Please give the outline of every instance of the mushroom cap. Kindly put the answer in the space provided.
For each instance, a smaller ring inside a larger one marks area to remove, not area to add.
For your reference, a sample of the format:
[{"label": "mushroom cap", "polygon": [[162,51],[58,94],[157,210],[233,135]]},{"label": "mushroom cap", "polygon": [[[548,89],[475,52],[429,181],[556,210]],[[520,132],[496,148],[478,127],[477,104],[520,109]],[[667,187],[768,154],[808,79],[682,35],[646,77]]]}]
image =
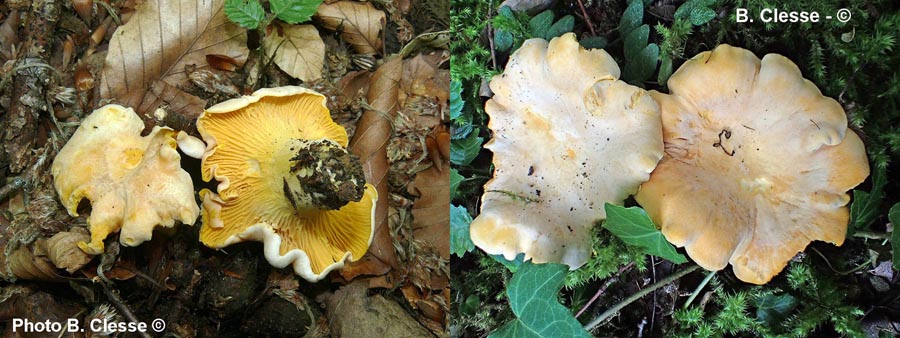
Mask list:
[{"label": "mushroom cap", "polygon": [[643,184],[636,198],[671,243],[685,248],[690,257],[706,270],[719,270],[731,263],[736,276],[745,282],[764,284],[781,271],[790,259],[815,239],[842,245],[849,220],[847,192],[868,177],[869,170],[864,144],[852,130],[848,130],[846,114],[836,101],[823,95],[813,83],[805,79],[796,65],[782,55],[768,54],[761,60],[748,50],[722,45],[711,52],[703,52],[685,63],[667,82],[672,95],[650,92],[660,105],[666,153],[648,182]]},{"label": "mushroom cap", "polygon": [[132,109],[117,105],[106,105],[96,110],[82,121],[75,133],[57,155],[51,168],[55,188],[70,215],[77,216],[77,208],[82,198],[88,198],[92,205],[91,214],[88,219],[91,233],[91,242],[78,245],[86,252],[93,254],[103,253],[104,247],[103,241],[109,233],[121,230],[120,243],[129,246],[135,246],[151,238],[153,229],[157,225],[172,227],[177,219],[186,224],[193,224],[199,213],[190,176],[180,165],[180,156],[176,149],[176,132],[170,128],[154,127],[150,134],[144,137],[139,136],[145,125]]},{"label": "mushroom cap", "polygon": [[331,271],[342,267],[346,259],[357,260],[363,256],[371,242],[374,229],[374,209],[377,193],[373,185],[367,183],[362,199],[358,202],[351,202],[337,210],[322,210],[314,209],[298,212],[284,194],[283,177],[290,172],[289,160],[294,155],[290,146],[293,140],[331,140],[346,148],[348,141],[346,131],[339,125],[332,121],[323,95],[301,87],[281,87],[258,90],[251,95],[226,101],[209,108],[200,116],[197,123],[198,129],[207,146],[201,162],[202,177],[206,182],[214,178],[219,182],[216,193],[205,189],[201,192],[203,225],[200,232],[200,240],[209,247],[220,248],[239,242],[251,240],[264,242],[265,258],[274,266],[280,268],[292,265],[296,273],[310,281],[321,280]]},{"label": "mushroom cap", "polygon": [[567,264],[574,269],[584,264],[590,255],[590,230],[595,222],[605,218],[604,203],[620,204],[646,180],[664,153],[658,106],[645,91],[618,80],[619,70],[613,59],[603,50],[586,50],[580,47],[573,33],[549,41],[539,39],[528,40],[511,57],[503,74],[494,77],[489,85],[495,94],[484,107],[490,118],[488,126],[493,132],[492,139],[484,146],[494,153],[495,176],[484,185],[481,212],[470,225],[470,234],[474,243],[489,254],[501,254],[509,260],[521,253],[536,263],[551,262]]}]

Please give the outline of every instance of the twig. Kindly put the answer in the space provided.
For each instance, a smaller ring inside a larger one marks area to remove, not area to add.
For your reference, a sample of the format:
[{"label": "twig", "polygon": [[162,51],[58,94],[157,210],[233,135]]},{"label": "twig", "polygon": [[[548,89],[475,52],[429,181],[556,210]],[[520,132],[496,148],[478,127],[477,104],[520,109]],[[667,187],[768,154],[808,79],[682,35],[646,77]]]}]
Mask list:
[{"label": "twig", "polygon": [[[491,54],[491,58],[493,67],[493,69],[497,69],[497,64],[495,52],[494,41],[493,37],[494,35],[494,31],[491,24],[490,11],[486,19],[487,21],[488,37]],[[492,0],[489,3],[488,8],[493,8]]]},{"label": "twig", "polygon": [[631,303],[664,286],[700,268],[698,265],[694,265],[677,272],[641,290],[615,305],[595,318],[589,323],[584,326],[584,329],[588,331],[592,330],[593,328],[609,319],[623,308]]},{"label": "twig", "polygon": [[[109,286],[105,282],[101,282],[104,292],[107,297],[126,318],[129,322],[138,323],[140,322],[130,309],[125,304],[122,298],[116,293],[111,290]],[[151,338],[148,333],[139,331],[138,333],[141,337],[146,338]]]},{"label": "twig", "polygon": [[582,0],[577,0],[577,2],[583,15],[584,20],[587,25],[592,36],[596,36],[596,33],[583,4]]},{"label": "twig", "polygon": [[10,178],[10,182],[4,186],[0,188],[0,201],[5,200],[9,195],[25,186],[26,182],[25,180],[19,177],[15,177],[11,179]]},{"label": "twig", "polygon": [[813,251],[817,253],[825,262],[830,269],[835,273],[839,275],[848,275],[854,273],[863,269],[868,265],[872,263],[876,260],[876,257],[874,256],[871,257],[866,261],[852,269],[845,271],[836,270],[832,265],[828,259],[820,251],[813,247],[810,247]]},{"label": "twig", "polygon": [[867,231],[858,231],[854,233],[851,236],[856,237],[870,239],[875,239],[880,240],[890,238],[890,234],[886,233],[882,233]]},{"label": "twig", "polygon": [[707,285],[714,275],[715,275],[716,271],[709,271],[707,275],[704,279],[697,287],[688,299],[684,305],[684,308],[687,309],[703,288]]},{"label": "twig", "polygon": [[587,310],[605,291],[609,286],[617,280],[619,276],[627,270],[633,267],[634,263],[632,262],[620,268],[614,276],[607,279],[604,284],[584,306],[576,313],[575,317],[577,318]]}]

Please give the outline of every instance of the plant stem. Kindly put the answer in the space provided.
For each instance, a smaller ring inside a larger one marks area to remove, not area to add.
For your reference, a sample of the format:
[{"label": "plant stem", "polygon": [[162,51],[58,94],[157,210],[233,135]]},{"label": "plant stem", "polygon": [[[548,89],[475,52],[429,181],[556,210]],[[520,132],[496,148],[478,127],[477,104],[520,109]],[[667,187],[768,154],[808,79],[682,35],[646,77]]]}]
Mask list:
[{"label": "plant stem", "polygon": [[656,290],[700,268],[698,265],[694,265],[677,272],[641,290],[615,305],[595,318],[589,323],[584,326],[585,330],[589,331],[598,325],[610,318],[617,313],[623,308],[631,303]]},{"label": "plant stem", "polygon": [[684,308],[687,309],[692,302],[702,290],[709,282],[712,278],[715,275],[716,271],[709,271],[709,272],[706,277],[698,286],[688,299],[684,305]]},{"label": "plant stem", "polygon": [[624,266],[619,269],[615,276],[608,278],[602,287],[598,289],[594,296],[576,313],[575,317],[577,318],[582,314],[600,297],[611,284],[617,280],[619,276],[627,270],[633,267],[634,263],[632,262]]}]

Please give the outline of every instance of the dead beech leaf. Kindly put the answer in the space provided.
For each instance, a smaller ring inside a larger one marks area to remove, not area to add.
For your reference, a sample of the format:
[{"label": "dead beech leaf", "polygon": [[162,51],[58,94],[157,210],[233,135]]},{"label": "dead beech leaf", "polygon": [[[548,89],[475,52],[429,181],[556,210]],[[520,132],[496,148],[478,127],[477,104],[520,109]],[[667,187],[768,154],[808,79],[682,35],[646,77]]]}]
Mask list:
[{"label": "dead beech leaf", "polygon": [[[438,54],[420,54],[405,61],[403,69],[403,77],[401,83],[402,93],[407,96],[416,95],[424,96],[432,98],[436,98],[441,102],[448,102],[449,98],[449,86],[450,78],[448,70],[439,68],[440,63],[443,62],[443,58]],[[401,97],[402,102],[406,97]]]},{"label": "dead beech leaf", "polygon": [[322,4],[318,9],[316,15],[323,28],[341,32],[342,39],[351,44],[356,52],[360,54],[378,54],[382,46],[381,34],[386,18],[385,13],[377,9],[369,2],[364,3],[348,1],[338,1],[330,4]]},{"label": "dead beech leaf", "polygon": [[280,25],[282,29],[272,29],[272,33],[267,35],[263,43],[267,56],[271,58],[279,68],[289,75],[305,82],[316,80],[322,77],[325,54],[325,45],[316,28],[311,25]]},{"label": "dead beech leaf", "polygon": [[197,105],[199,99],[178,89],[188,81],[184,70],[186,65],[195,65],[199,68],[207,68],[206,54],[221,54],[244,63],[250,50],[246,48],[246,30],[228,21],[223,11],[224,0],[199,0],[187,1],[165,0],[147,0],[138,6],[127,24],[119,27],[112,36],[102,73],[101,97],[115,99],[127,106],[135,107],[139,115],[151,112],[163,103],[169,105],[171,111],[192,115],[200,113],[203,107]]},{"label": "dead beech leaf", "polygon": [[[397,256],[393,246],[387,219],[390,195],[388,187],[388,171],[387,148],[392,132],[391,122],[398,108],[397,100],[402,69],[402,60],[396,56],[387,59],[372,76],[366,99],[374,110],[368,110],[359,119],[356,130],[349,144],[349,151],[360,157],[367,182],[376,186],[379,198],[376,203],[375,218],[376,225],[372,242],[366,255],[359,261],[350,264],[340,272],[347,281],[352,279],[358,274],[384,274],[386,266],[396,269],[398,265]],[[377,259],[367,259],[370,255]]]},{"label": "dead beech leaf", "polygon": [[[450,201],[449,170],[442,170],[437,166],[432,166],[427,169],[418,172],[415,179],[408,189],[410,193],[419,197],[414,203],[411,212],[413,216],[413,237],[418,242],[430,244],[434,250],[441,258],[449,260],[450,256],[449,241],[449,209]],[[444,161],[443,166],[449,162]]]}]

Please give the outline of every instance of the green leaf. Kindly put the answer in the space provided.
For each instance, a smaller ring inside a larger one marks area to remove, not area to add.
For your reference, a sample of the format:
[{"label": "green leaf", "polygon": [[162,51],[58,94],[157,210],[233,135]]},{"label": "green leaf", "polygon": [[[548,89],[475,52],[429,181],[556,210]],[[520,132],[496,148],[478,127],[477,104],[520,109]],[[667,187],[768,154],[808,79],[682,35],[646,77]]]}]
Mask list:
[{"label": "green leaf", "polygon": [[678,264],[687,262],[686,258],[677,252],[675,248],[668,242],[643,209],[636,207],[626,208],[612,204],[606,203],[604,208],[606,212],[607,218],[603,226],[627,244],[642,248],[648,254],[663,258]]},{"label": "green leaf", "polygon": [[496,261],[500,263],[506,267],[510,272],[515,273],[518,269],[524,262],[524,253],[520,253],[512,260],[508,260],[502,255],[488,255]]},{"label": "green leaf", "polygon": [[633,30],[640,26],[643,20],[643,16],[644,8],[642,0],[632,0],[626,9],[621,18],[619,26],[619,32],[621,36],[625,36]]},{"label": "green leaf", "polygon": [[546,34],[550,28],[554,18],[552,11],[547,10],[533,17],[529,22],[529,32],[531,37],[538,38],[542,38],[550,40],[546,38]]},{"label": "green leaf", "polygon": [[636,59],[642,51],[648,44],[649,32],[649,26],[645,24],[633,30],[625,37],[624,44],[624,55],[627,60],[632,61]]},{"label": "green leaf", "polygon": [[513,19],[515,18],[514,14],[512,10],[509,6],[502,6],[499,10],[498,12],[500,16],[503,16],[507,18]]},{"label": "green leaf", "polygon": [[875,166],[875,171],[872,177],[872,190],[869,192],[858,190],[853,190],[853,201],[850,207],[850,225],[848,229],[848,234],[852,234],[859,230],[866,230],[870,223],[877,217],[879,208],[883,199],[884,195],[883,189],[886,184],[886,168],[883,166]]},{"label": "green leaf", "polygon": [[450,193],[451,199],[458,197],[458,189],[461,182],[463,181],[464,177],[457,172],[456,168],[451,168],[450,173]]},{"label": "green leaf", "polygon": [[716,12],[709,8],[705,7],[701,7],[693,10],[690,15],[690,20],[693,25],[697,26],[705,24],[711,20],[716,17]]},{"label": "green leaf", "polygon": [[673,66],[671,57],[666,56],[661,57],[661,62],[657,80],[660,85],[665,86],[669,77],[670,77],[673,71]]},{"label": "green leaf", "polygon": [[256,29],[265,19],[264,9],[258,0],[226,0],[224,6],[224,12],[229,20],[247,29]]},{"label": "green leaf", "polygon": [[[690,19],[693,25],[700,25],[704,24],[716,16],[714,11],[708,7],[714,3],[714,0],[690,0],[679,6],[679,7],[674,14],[675,19],[682,20]],[[713,13],[709,18],[704,21],[703,18],[709,16],[709,12]],[[695,18],[697,23],[695,23]]]},{"label": "green leaf", "polygon": [[451,153],[450,159],[452,164],[457,165],[467,165],[477,156],[481,149],[483,138],[476,136],[478,135],[477,128],[465,138],[453,140],[451,142]]},{"label": "green leaf", "polygon": [[450,119],[455,121],[460,119],[462,116],[462,111],[464,106],[464,102],[462,98],[462,83],[458,80],[455,79],[451,81],[450,88],[450,92],[449,113]]},{"label": "green leaf", "polygon": [[756,314],[758,320],[765,323],[769,326],[773,326],[781,322],[795,309],[799,302],[797,299],[789,294],[785,293],[786,294],[776,295],[769,294],[762,297],[758,298],[756,302],[757,310]]},{"label": "green leaf", "polygon": [[555,37],[558,37],[564,34],[572,31],[574,27],[574,17],[570,15],[566,15],[551,26],[545,34],[545,39],[549,40]]},{"label": "green leaf", "polygon": [[473,125],[468,121],[468,117],[464,116],[456,121],[454,121],[451,127],[451,140],[457,140],[466,138],[473,130]]},{"label": "green leaf", "polygon": [[506,30],[496,29],[494,36],[494,46],[497,51],[503,52],[507,51],[512,47],[514,38],[512,34]]},{"label": "green leaf", "polygon": [[893,226],[891,240],[892,252],[893,250],[892,260],[894,269],[900,269],[900,202],[891,207],[888,214],[888,218]]},{"label": "green leaf", "polygon": [[588,37],[581,40],[580,43],[583,48],[590,49],[601,49],[605,48],[608,42],[605,37],[599,36],[591,36],[593,37]]},{"label": "green leaf", "polygon": [[527,262],[521,265],[508,284],[507,293],[511,309],[517,318],[494,332],[489,337],[497,338],[520,337],[591,337],[574,317],[572,313],[558,301],[558,294],[563,284],[569,266],[558,264],[534,264]]},{"label": "green leaf", "polygon": [[312,15],[316,13],[317,9],[322,2],[322,0],[269,0],[270,8],[273,13],[278,18],[288,23],[293,24],[309,21]]},{"label": "green leaf", "polygon": [[658,61],[659,49],[655,43],[651,43],[644,48],[638,56],[638,58],[627,64],[626,64],[623,77],[628,81],[640,83],[645,81],[650,78],[656,69]]},{"label": "green leaf", "polygon": [[470,237],[469,232],[469,225],[473,221],[466,208],[461,206],[451,205],[450,208],[450,230],[451,234],[450,241],[451,252],[459,257],[461,257],[467,252],[473,251],[475,247]]}]

